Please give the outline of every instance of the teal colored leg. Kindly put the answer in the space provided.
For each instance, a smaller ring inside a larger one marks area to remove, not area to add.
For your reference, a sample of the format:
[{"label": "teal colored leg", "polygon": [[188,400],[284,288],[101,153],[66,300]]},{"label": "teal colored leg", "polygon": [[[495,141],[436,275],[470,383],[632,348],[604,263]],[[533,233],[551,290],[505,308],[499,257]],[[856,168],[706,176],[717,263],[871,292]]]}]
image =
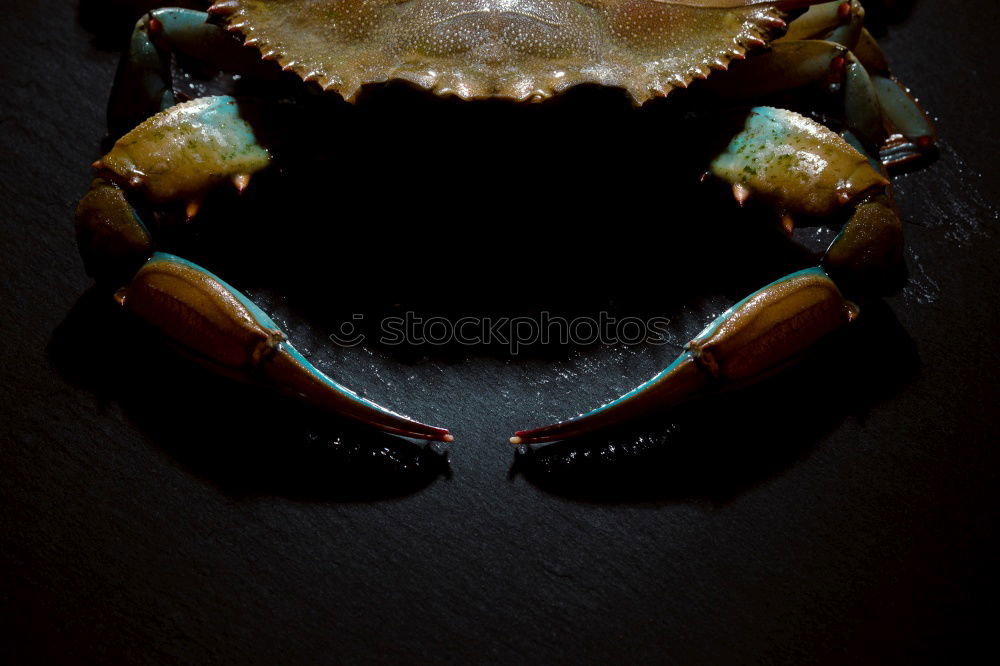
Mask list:
[{"label": "teal colored leg", "polygon": [[854,54],[848,51],[845,55],[845,63],[843,99],[845,124],[852,131],[860,135],[869,147],[881,146],[887,138],[882,118],[882,109],[875,85],[867,71]]},{"label": "teal colored leg", "polygon": [[932,122],[906,88],[890,73],[887,61],[876,41],[867,30],[863,30],[853,53],[868,72],[876,95],[888,136],[888,140],[881,148],[881,161],[891,167],[919,158],[932,151],[936,141],[936,131]]},{"label": "teal colored leg", "polygon": [[888,166],[896,166],[922,157],[933,151],[936,141],[936,132],[933,124],[916,101],[899,81],[890,76],[874,75],[872,79],[886,122],[893,131],[881,152],[881,160]]},{"label": "teal colored leg", "polygon": [[853,131],[867,141],[875,141],[868,150],[879,146],[881,162],[891,167],[923,156],[932,150],[936,140],[936,133],[933,124],[904,86],[891,75],[886,59],[876,41],[864,27],[864,10],[858,0],[847,2],[832,2],[815,6],[790,24],[788,32],[778,43],[806,40],[823,40],[841,45],[852,53],[843,62],[845,78],[845,118]]},{"label": "teal colored leg", "polygon": [[869,148],[865,146],[863,142],[849,130],[844,130],[839,134],[848,144],[864,156],[873,170],[882,174],[888,181],[888,176],[882,163],[877,157],[875,157]]},{"label": "teal colored leg", "polygon": [[706,86],[720,96],[731,98],[756,98],[832,81],[837,83],[842,101],[842,118],[846,126],[855,134],[873,146],[881,146],[885,137],[876,91],[865,69],[849,49],[840,44],[821,40],[794,40],[777,42],[770,51],[748,59],[745,64],[709,79]]},{"label": "teal colored leg", "polygon": [[108,125],[113,134],[117,135],[134,127],[147,117],[174,105],[175,99],[171,84],[169,54],[158,49],[151,38],[149,27],[150,14],[147,14],[138,21],[132,34],[128,49],[121,57],[108,105]]},{"label": "teal colored leg", "polygon": [[211,63],[221,69],[230,69],[249,59],[241,45],[223,29],[209,22],[207,13],[193,10],[176,8],[161,8],[149,12],[137,21],[127,50],[120,62],[108,107],[108,122],[113,134],[120,134],[131,129],[148,117],[177,103],[172,87],[170,69],[171,53],[182,53]]}]

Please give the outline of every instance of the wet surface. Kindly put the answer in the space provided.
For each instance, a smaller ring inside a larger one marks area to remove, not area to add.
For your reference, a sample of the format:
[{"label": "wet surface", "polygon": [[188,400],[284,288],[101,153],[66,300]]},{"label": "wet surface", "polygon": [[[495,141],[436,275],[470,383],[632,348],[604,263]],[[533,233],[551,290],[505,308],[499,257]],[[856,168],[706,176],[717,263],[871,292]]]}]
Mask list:
[{"label": "wet surface", "polygon": [[[996,522],[997,213],[1000,196],[991,105],[996,75],[984,23],[1000,26],[995,8],[974,12],[961,3],[903,3],[882,41],[897,72],[939,121],[941,158],[894,178],[906,224],[908,281],[899,293],[865,302],[860,322],[804,365],[761,386],[579,442],[518,454],[505,440],[514,430],[578,413],[619,395],[666,365],[685,342],[722,309],[763,284],[812,260],[783,239],[765,210],[739,208],[699,177],[720,125],[679,98],[635,112],[620,93],[583,90],[544,106],[461,105],[390,86],[370,91],[356,108],[320,98],[286,113],[281,171],[260,177],[242,198],[225,191],[207,201],[199,220],[163,234],[164,246],[203,263],[255,296],[319,366],[362,394],[455,433],[449,455],[323,417],[250,386],[237,386],[192,367],[115,309],[107,293],[85,277],[72,239],[71,216],[104,136],[103,110],[125,21],[86,2],[82,11],[13,2],[0,26],[3,80],[0,240],[7,251],[0,284],[7,349],[0,398],[0,493],[2,652],[16,661],[399,661],[472,662],[639,660],[685,663],[950,662],[986,639],[979,607],[995,594]],[[670,320],[661,344],[481,344],[392,344],[380,339],[383,319],[410,313],[423,317],[662,317]],[[831,230],[805,226],[795,237],[814,250],[828,242]],[[347,348],[330,339],[349,321],[367,338]],[[280,78],[262,87],[284,99],[296,88]],[[217,86],[196,76],[183,83],[196,92]],[[259,83],[240,79],[239,93],[259,92]]]}]

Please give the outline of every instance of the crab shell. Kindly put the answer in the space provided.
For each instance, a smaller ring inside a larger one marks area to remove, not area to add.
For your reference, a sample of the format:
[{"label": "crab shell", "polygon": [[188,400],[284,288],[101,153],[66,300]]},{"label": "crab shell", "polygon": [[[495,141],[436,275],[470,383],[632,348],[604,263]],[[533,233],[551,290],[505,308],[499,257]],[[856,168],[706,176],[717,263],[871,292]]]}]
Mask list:
[{"label": "crab shell", "polygon": [[442,95],[452,94],[462,98],[544,99],[575,85],[589,83],[626,89],[638,105],[707,75],[714,69],[725,69],[731,60],[742,58],[748,48],[763,45],[785,26],[784,10],[812,3],[806,1],[722,0],[218,0],[209,11],[224,18],[227,28],[244,36],[246,45],[256,45],[264,56],[350,101],[364,84],[403,79]]}]

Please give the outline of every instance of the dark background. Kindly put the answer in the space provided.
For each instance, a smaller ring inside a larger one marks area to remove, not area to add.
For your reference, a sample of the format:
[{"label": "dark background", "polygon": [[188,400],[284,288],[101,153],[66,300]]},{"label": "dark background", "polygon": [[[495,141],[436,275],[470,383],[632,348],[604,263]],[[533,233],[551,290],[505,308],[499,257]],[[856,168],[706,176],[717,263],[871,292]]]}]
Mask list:
[{"label": "dark background", "polygon": [[[322,98],[309,103],[310,132],[329,159],[283,165],[287,178],[262,177],[241,200],[225,192],[208,202],[202,218],[167,240],[172,248],[211,266],[266,305],[320,367],[372,398],[455,432],[449,463],[430,450],[325,418],[250,388],[230,385],[182,363],[116,308],[83,272],[72,235],[72,210],[89,183],[88,164],[102,152],[105,102],[129,19],[97,2],[5,2],[0,20],[0,98],[3,369],[0,406],[0,657],[11,663],[50,661],[604,662],[612,659],[680,663],[959,662],[991,644],[989,609],[996,595],[997,215],[995,43],[1000,4],[949,1],[898,4],[895,13],[869,12],[897,73],[940,124],[940,159],[895,177],[909,242],[907,285],[884,300],[865,302],[859,324],[802,367],[755,390],[701,403],[627,430],[517,458],[506,440],[514,429],[566,417],[616,396],[668,363],[677,346],[531,346],[515,356],[502,346],[389,347],[374,340],[343,350],[326,337],[355,312],[370,326],[386,313],[511,316],[564,315],[670,316],[678,346],[732,300],[810,260],[784,244],[758,210],[741,217],[730,202],[693,185],[714,135],[709,122],[682,117],[685,98],[633,111],[621,95],[584,90],[542,106],[459,105],[391,87],[370,91],[356,109]],[[797,238],[821,246],[832,232],[806,227]]]}]

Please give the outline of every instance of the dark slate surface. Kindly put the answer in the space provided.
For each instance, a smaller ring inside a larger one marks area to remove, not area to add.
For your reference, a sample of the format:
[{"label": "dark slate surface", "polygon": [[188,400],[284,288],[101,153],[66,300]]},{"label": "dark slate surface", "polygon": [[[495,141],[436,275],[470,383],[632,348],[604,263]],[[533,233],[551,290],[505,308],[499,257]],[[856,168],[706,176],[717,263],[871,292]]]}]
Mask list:
[{"label": "dark slate surface", "polygon": [[909,237],[909,280],[901,293],[868,305],[858,327],[801,369],[758,390],[699,405],[628,432],[547,451],[516,466],[506,438],[514,428],[577,413],[643,380],[676,352],[668,346],[534,346],[515,356],[498,346],[334,346],[327,337],[349,312],[377,316],[407,308],[428,315],[667,314],[680,343],[718,309],[798,262],[760,228],[729,221],[734,209],[669,184],[692,163],[682,130],[663,130],[657,110],[632,115],[620,98],[527,111],[465,111],[399,91],[377,92],[357,111],[340,109],[321,135],[349,126],[341,152],[319,174],[297,171],[295,197],[265,179],[244,203],[222,194],[208,206],[219,226],[202,222],[176,244],[238,282],[268,306],[324,368],[374,398],[455,430],[450,465],[412,445],[351,428],[192,370],[120,315],[83,273],[71,233],[72,212],[104,137],[103,110],[126,21],[96,11],[105,3],[5,2],[0,23],[3,360],[0,402],[0,660],[19,662],[465,662],[952,663],[991,643],[989,615],[996,591],[997,219],[1000,185],[995,167],[998,4],[951,1],[904,3],[882,40],[899,76],[913,87],[941,125],[941,159],[895,179]]}]

